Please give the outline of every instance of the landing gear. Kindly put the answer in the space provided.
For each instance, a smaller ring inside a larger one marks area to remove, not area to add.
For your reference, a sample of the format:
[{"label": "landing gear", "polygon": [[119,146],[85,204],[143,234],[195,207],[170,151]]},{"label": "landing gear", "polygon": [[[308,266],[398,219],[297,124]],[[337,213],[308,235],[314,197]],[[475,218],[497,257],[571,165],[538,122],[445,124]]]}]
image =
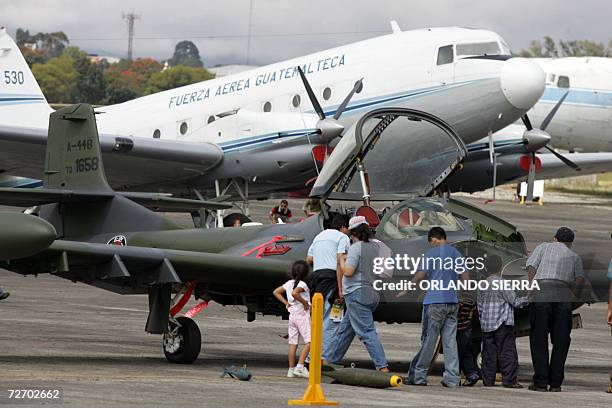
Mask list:
[{"label": "landing gear", "polygon": [[192,364],[197,358],[201,349],[201,333],[199,328],[195,321],[187,317],[179,317],[169,322],[169,331],[163,335],[163,348],[166,359],[171,363],[180,364]]}]

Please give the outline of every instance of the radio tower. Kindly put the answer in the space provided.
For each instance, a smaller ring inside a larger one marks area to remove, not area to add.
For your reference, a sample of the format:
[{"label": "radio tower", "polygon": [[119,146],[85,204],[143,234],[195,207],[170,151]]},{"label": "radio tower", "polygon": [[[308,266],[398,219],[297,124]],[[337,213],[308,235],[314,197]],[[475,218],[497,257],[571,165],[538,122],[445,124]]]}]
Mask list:
[{"label": "radio tower", "polygon": [[131,12],[129,13],[122,13],[122,18],[127,20],[128,28],[128,45],[127,60],[132,61],[133,48],[134,26],[134,20],[140,19],[140,15]]}]

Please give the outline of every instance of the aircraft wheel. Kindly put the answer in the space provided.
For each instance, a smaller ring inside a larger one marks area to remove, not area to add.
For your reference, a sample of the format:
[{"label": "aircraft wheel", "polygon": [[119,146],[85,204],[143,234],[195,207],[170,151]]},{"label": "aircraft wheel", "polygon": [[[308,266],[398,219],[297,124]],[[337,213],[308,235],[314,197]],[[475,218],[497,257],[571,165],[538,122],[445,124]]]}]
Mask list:
[{"label": "aircraft wheel", "polygon": [[171,363],[180,364],[189,364],[194,362],[197,358],[201,349],[201,333],[199,328],[195,321],[186,317],[179,317],[175,320],[179,323],[169,322],[169,332],[163,335],[163,348],[166,359]]}]

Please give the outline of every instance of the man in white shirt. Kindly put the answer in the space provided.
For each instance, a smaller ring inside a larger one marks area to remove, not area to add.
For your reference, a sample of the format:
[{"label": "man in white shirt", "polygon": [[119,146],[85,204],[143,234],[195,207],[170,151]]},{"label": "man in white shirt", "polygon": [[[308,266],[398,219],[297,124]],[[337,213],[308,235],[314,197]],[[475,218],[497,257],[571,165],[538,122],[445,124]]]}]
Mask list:
[{"label": "man in white shirt", "polygon": [[325,299],[324,308],[322,342],[322,360],[327,361],[330,346],[335,337],[339,323],[330,318],[333,303],[338,299],[342,299],[342,268],[350,243],[347,233],[349,220],[348,216],[340,214],[332,219],[331,228],[323,231],[315,237],[308,251],[307,261],[313,266],[313,275],[309,285],[313,293],[320,292]]}]

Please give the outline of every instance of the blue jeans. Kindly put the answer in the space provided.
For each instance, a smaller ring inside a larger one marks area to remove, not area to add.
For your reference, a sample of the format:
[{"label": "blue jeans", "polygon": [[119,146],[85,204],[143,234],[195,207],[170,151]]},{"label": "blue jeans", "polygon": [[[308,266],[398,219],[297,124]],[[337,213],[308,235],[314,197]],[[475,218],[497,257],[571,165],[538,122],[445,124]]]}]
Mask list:
[{"label": "blue jeans", "polygon": [[415,370],[416,364],[421,354],[422,346],[427,335],[428,317],[428,305],[423,305],[422,314],[422,329],[420,341],[421,341],[421,347],[411,361],[408,373],[408,378],[407,382],[410,384],[413,384],[415,379]]},{"label": "blue jeans", "polygon": [[445,370],[443,376],[443,381],[450,387],[454,387],[459,386],[460,381],[459,362],[456,336],[457,326],[457,318],[458,304],[429,304],[427,310],[428,319],[426,333],[418,357],[414,370],[414,384],[427,384],[427,376],[435,350],[438,337],[441,336],[442,340]]},{"label": "blue jeans", "polygon": [[[332,306],[329,301],[329,298],[332,296],[333,292],[330,292],[326,297],[324,301],[324,312],[323,316],[322,337],[322,360],[328,360],[328,355],[333,343],[337,338],[338,330],[340,326],[340,322],[333,321],[330,317]],[[310,353],[306,359],[306,363],[310,363]]]},{"label": "blue jeans", "polygon": [[387,362],[383,347],[377,334],[373,316],[373,314],[378,304],[379,296],[377,292],[371,288],[359,288],[352,292],[345,295],[346,310],[338,331],[337,339],[333,345],[328,356],[330,363],[339,363],[342,359],[347,351],[356,334],[366,348],[376,368],[379,369],[387,367]]}]

